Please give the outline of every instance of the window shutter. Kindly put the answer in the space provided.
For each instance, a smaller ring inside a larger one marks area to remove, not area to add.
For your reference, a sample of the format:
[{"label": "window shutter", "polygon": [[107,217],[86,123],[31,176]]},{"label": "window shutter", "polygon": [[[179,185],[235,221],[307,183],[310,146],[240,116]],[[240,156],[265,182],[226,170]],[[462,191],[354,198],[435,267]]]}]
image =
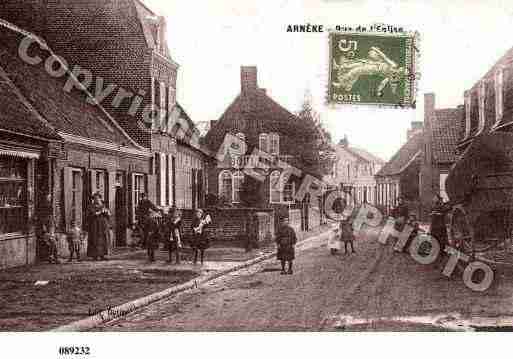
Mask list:
[{"label": "window shutter", "polygon": [[63,184],[64,192],[63,190],[64,202],[64,221],[66,232],[70,229],[72,217],[72,213],[71,209],[72,205],[72,197],[71,193],[72,183],[72,168],[68,167],[64,167],[63,172]]},{"label": "window shutter", "polygon": [[109,171],[108,174],[108,185],[107,183],[108,189],[108,205],[110,210],[114,212],[115,206],[115,202],[116,182],[116,171]]},{"label": "window shutter", "polygon": [[131,226],[132,225],[134,224],[135,208],[134,203],[135,199],[134,190],[134,177],[133,173],[129,173],[126,178],[127,187],[128,199],[129,197],[128,206],[129,219],[128,222]]}]

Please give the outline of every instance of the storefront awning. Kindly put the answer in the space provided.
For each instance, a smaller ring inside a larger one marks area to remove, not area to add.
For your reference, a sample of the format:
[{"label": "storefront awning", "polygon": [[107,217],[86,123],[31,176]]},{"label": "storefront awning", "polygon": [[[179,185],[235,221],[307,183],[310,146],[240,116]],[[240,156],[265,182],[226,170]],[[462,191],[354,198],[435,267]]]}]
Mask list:
[{"label": "storefront awning", "polygon": [[0,148],[0,156],[8,156],[22,158],[33,159],[37,159],[40,157],[40,153],[37,151],[33,151],[35,152],[25,150],[17,149],[12,149],[1,147]]}]

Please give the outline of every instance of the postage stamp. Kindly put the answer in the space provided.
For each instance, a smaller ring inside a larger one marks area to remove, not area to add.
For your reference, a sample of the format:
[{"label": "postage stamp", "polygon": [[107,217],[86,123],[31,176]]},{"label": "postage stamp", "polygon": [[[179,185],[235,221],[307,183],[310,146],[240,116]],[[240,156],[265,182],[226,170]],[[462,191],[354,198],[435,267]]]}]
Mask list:
[{"label": "postage stamp", "polygon": [[411,33],[398,34],[358,33],[331,32],[329,36],[329,71],[328,104],[354,104],[377,105],[410,108],[415,108],[417,72],[418,35]]}]

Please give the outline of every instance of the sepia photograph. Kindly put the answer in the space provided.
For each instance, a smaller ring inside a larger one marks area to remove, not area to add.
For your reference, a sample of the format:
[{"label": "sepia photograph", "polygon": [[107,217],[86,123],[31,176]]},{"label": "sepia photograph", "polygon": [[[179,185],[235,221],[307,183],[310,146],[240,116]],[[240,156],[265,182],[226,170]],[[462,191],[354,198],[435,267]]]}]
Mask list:
[{"label": "sepia photograph", "polygon": [[[7,344],[18,333],[52,333],[53,357],[102,357],[88,333],[97,333],[103,341],[110,332],[184,336],[188,334],[255,333],[263,340],[280,340],[280,333],[312,333],[295,341],[314,342],[313,332],[326,332],[318,340],[345,340],[363,332],[424,332],[419,344],[435,332],[508,332],[513,330],[513,46],[509,29],[513,23],[513,5],[506,1],[338,0],[261,1],[101,0],[0,0],[0,341]],[[81,332],[73,341],[59,336]],[[125,337],[127,357],[132,357],[129,340]]]}]

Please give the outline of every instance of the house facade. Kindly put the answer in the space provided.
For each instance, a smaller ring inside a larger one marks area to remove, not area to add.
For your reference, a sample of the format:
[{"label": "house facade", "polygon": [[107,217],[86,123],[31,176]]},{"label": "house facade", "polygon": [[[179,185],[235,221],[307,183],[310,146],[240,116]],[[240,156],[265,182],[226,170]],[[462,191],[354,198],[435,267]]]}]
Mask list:
[{"label": "house facade", "polygon": [[209,158],[208,154],[199,144],[199,132],[185,111],[176,101],[176,82],[179,66],[173,59],[167,46],[166,20],[153,12],[139,0],[96,0],[67,2],[39,0],[29,0],[20,5],[18,1],[8,0],[3,5],[2,17],[40,36],[60,56],[68,63],[82,83],[131,138],[139,145],[151,151],[153,155],[148,164],[149,171],[142,180],[144,191],[159,206],[175,206],[186,209],[191,209],[204,204],[205,182],[205,161]]},{"label": "house facade", "polygon": [[436,109],[435,104],[435,94],[429,93],[424,95],[424,122],[423,145],[422,159],[419,180],[420,197],[422,209],[421,215],[424,220],[428,220],[433,198],[436,194],[441,195],[445,202],[449,200],[446,192],[445,183],[451,168],[458,159],[457,146],[463,132],[463,123],[464,109],[462,105],[455,108],[440,109]]},{"label": "house facade", "polygon": [[469,89],[464,92],[464,103],[462,124],[457,148],[460,153],[464,151],[473,141],[480,136],[497,131],[511,132],[513,121],[513,49],[510,49],[495,65],[491,67],[481,79]]},{"label": "house facade", "polygon": [[[204,139],[206,146],[216,154],[228,133],[243,140],[246,144],[246,152],[233,157],[233,161],[226,163],[216,163],[209,169],[208,180],[209,192],[214,194],[223,202],[233,206],[244,206],[275,209],[277,213],[292,210],[294,221],[301,223],[298,228],[303,229],[318,225],[316,218],[308,219],[316,213],[319,217],[319,208],[312,208],[304,203],[299,203],[294,199],[296,191],[299,189],[301,177],[291,175],[288,181],[283,187],[283,192],[276,184],[283,170],[278,164],[279,160],[302,171],[301,176],[309,171],[308,161],[303,156],[303,149],[308,140],[306,130],[299,119],[268,96],[265,89],[259,88],[257,80],[257,68],[253,66],[241,66],[241,92],[218,120],[213,122]],[[255,148],[269,155],[271,159],[263,181],[258,181],[244,174],[243,169],[252,159],[251,154]],[[252,197],[248,203],[247,197]]]},{"label": "house facade", "polygon": [[[149,171],[151,152],[133,140],[101,106],[90,104],[91,94],[84,91],[64,91],[65,85],[72,75],[62,67],[45,67],[45,59],[53,58],[53,49],[38,41],[30,50],[31,58],[38,58],[42,61],[29,63],[19,55],[20,44],[28,35],[35,39],[34,35],[9,23],[1,22],[0,27],[0,36],[3,46],[0,58],[0,73],[3,85],[15,96],[9,96],[10,101],[16,100],[25,112],[10,117],[6,107],[1,111],[4,118],[0,125],[4,134],[17,130],[16,135],[9,138],[30,138],[30,145],[21,146],[9,140],[4,140],[2,160],[4,192],[9,193],[3,201],[6,214],[0,239],[1,255],[1,267],[7,267],[33,263],[37,257],[39,248],[36,244],[37,231],[52,218],[57,226],[60,253],[67,254],[65,234],[73,221],[82,226],[92,193],[100,192],[111,210],[114,237],[110,247],[126,245],[129,238],[128,224]],[[49,133],[39,136],[40,128],[46,129]],[[17,210],[21,211],[19,216],[12,214]],[[19,126],[31,126],[25,129]],[[37,120],[37,125],[30,125]]]},{"label": "house facade", "polygon": [[377,190],[377,184],[374,176],[381,168],[384,165],[385,161],[363,149],[349,145],[347,137],[344,137],[338,144],[334,146],[336,159],[333,165],[330,182],[335,184],[342,189],[351,189],[351,194],[356,204],[368,203],[372,204],[376,204]]},{"label": "house facade", "polygon": [[419,214],[420,209],[419,192],[419,177],[422,155],[423,135],[423,131],[408,131],[410,136],[405,143],[380,170],[376,173],[375,178],[377,183],[376,200],[376,204],[384,213],[389,214],[396,205],[399,197],[403,198],[412,212]]}]

